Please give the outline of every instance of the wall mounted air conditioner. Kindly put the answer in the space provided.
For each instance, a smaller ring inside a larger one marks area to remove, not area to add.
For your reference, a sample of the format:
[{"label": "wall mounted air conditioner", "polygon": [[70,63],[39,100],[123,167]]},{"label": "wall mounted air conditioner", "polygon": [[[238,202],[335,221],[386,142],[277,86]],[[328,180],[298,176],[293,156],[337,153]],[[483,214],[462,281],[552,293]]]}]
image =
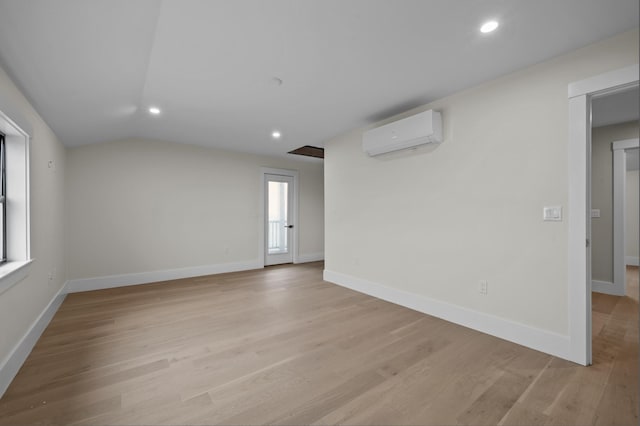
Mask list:
[{"label": "wall mounted air conditioner", "polygon": [[442,126],[441,113],[431,110],[423,112],[367,131],[363,135],[363,149],[369,156],[374,156],[390,152],[414,147],[425,144],[442,142]]}]

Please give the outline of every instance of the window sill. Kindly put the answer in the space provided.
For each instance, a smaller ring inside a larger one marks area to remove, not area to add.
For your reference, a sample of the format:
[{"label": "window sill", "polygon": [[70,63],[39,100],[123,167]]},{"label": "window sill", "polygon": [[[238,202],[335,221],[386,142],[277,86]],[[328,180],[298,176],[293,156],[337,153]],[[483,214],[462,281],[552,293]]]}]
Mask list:
[{"label": "window sill", "polygon": [[11,261],[0,265],[0,294],[12,287],[27,276],[33,259],[25,261]]}]

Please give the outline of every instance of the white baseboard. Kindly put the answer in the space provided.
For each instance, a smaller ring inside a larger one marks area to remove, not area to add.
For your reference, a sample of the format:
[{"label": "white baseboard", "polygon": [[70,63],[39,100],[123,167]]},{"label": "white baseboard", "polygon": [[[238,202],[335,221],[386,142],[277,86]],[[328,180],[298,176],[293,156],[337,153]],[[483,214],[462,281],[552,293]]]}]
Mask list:
[{"label": "white baseboard", "polygon": [[625,296],[625,291],[624,287],[618,286],[611,282],[600,281],[596,280],[592,280],[592,291],[600,293],[618,296]]},{"label": "white baseboard", "polygon": [[65,289],[67,293],[72,293],[112,288],[179,279],[208,275],[258,269],[264,267],[257,261],[241,262],[210,265],[176,269],[157,271],[116,275],[72,280],[68,281]]},{"label": "white baseboard", "polygon": [[295,263],[306,263],[310,262],[323,261],[324,259],[324,252],[316,252],[318,253],[313,253],[298,255]]},{"label": "white baseboard", "polygon": [[32,324],[26,333],[0,365],[0,399],[5,392],[27,358],[33,348],[62,303],[66,296],[64,285],[56,294],[34,322]]},{"label": "white baseboard", "polygon": [[381,299],[436,317],[534,349],[546,353],[571,361],[579,362],[571,358],[570,341],[569,336],[563,335],[533,327],[506,319],[433,299],[344,274],[328,270],[324,270],[323,280]]},{"label": "white baseboard", "polygon": [[640,266],[640,257],[626,256],[625,259],[625,264],[631,266]]}]

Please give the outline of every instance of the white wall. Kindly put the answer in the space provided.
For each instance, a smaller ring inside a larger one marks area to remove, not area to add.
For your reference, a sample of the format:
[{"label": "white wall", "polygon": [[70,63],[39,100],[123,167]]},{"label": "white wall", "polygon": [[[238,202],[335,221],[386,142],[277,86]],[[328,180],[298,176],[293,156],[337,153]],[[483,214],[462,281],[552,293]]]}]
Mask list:
[{"label": "white wall", "polygon": [[260,166],[299,170],[300,218],[297,228],[300,233],[300,255],[310,255],[324,252],[323,203],[323,165],[318,162],[297,161],[238,153],[178,143],[140,140],[124,140],[68,149],[67,182],[68,271],[70,279],[77,279],[205,266],[258,261],[258,229]]},{"label": "white wall", "polygon": [[[565,336],[568,332],[567,222],[542,222],[542,206],[559,205],[568,207],[568,109],[567,88],[569,83],[638,62],[638,34],[636,30],[537,65],[413,110],[384,122],[432,108],[443,112],[445,141],[441,145],[369,159],[361,150],[362,129],[357,129],[325,143],[326,270],[356,279],[378,284],[403,292],[482,314]],[[478,280],[488,280],[488,296],[480,296],[478,290]]]},{"label": "white wall", "polygon": [[637,121],[619,124],[600,127],[592,129],[592,209],[600,209],[600,218],[592,218],[592,276],[594,280],[613,283],[613,153],[611,144],[615,141],[636,138],[640,135]]},{"label": "white wall", "polygon": [[639,207],[640,202],[639,198],[640,192],[639,180],[640,178],[638,169],[631,171],[627,171],[626,180],[626,196],[625,201],[626,205],[625,220],[625,256],[629,259],[636,259],[632,263],[637,264],[637,261],[640,256],[639,249],[639,236],[640,232],[639,227],[640,220]]},{"label": "white wall", "polygon": [[[61,288],[66,280],[65,266],[64,217],[64,197],[65,149],[56,137],[3,70],[0,69],[0,110],[6,114],[31,136],[30,156],[31,238],[31,256],[35,259],[26,278],[4,292],[0,294],[0,368],[25,335],[33,323]],[[52,159],[55,163],[55,170],[48,168],[47,164]],[[53,280],[49,281],[48,274],[55,270],[56,274]]]}]

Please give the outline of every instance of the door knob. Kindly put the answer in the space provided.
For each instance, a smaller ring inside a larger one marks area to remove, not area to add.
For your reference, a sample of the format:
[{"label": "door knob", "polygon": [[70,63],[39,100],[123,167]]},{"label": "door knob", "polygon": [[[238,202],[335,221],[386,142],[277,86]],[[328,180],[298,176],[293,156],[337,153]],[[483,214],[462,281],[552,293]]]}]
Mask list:
[{"label": "door knob", "polygon": [[292,228],[295,226],[293,225],[286,225],[285,228]]}]

